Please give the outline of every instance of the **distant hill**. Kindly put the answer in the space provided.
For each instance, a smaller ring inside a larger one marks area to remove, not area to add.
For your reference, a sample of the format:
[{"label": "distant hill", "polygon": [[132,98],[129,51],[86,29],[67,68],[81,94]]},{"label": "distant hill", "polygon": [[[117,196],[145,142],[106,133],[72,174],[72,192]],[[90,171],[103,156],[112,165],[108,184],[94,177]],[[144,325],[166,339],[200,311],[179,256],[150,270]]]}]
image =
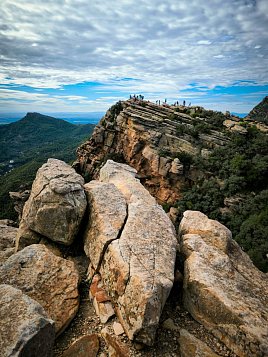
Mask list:
[{"label": "distant hill", "polygon": [[28,113],[25,117],[18,121],[10,124],[0,126],[0,144],[1,148],[0,155],[0,176],[9,171],[11,167],[17,167],[30,161],[29,160],[38,156],[42,156],[46,157],[49,155],[55,156],[64,155],[68,161],[75,157],[73,154],[77,144],[90,135],[94,127],[92,124],[76,125],[66,122],[66,121],[37,113]]},{"label": "distant hill", "polygon": [[252,111],[248,114],[247,119],[253,120],[258,122],[262,122],[266,124],[268,124],[268,96],[266,96],[259,104],[252,109]]},{"label": "distant hill", "polygon": [[78,145],[90,136],[95,125],[90,124],[76,125],[66,122],[66,121],[37,113],[28,113],[25,117],[18,121],[10,124],[0,126],[0,218],[15,218],[9,198],[8,192],[18,190],[21,185],[28,189],[35,176],[37,169],[50,157],[58,158],[67,162],[71,162],[75,160],[75,152]]}]

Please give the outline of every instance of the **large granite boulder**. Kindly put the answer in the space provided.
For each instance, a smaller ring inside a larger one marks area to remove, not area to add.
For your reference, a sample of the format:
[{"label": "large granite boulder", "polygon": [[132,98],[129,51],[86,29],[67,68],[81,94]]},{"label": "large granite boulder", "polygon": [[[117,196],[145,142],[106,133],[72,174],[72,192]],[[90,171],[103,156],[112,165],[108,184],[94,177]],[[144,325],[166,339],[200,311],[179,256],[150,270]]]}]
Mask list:
[{"label": "large granite boulder", "polygon": [[15,247],[16,237],[19,229],[8,225],[4,222],[0,222],[0,265],[4,263],[8,258],[10,256],[15,253]]},{"label": "large granite boulder", "polygon": [[44,310],[41,305],[26,295],[22,293],[22,291],[11,286],[6,284],[0,285],[0,353],[2,357],[20,356],[45,357],[51,357],[55,336],[55,329],[54,322],[48,318]]},{"label": "large granite boulder", "polygon": [[84,249],[92,264],[94,269],[98,272],[98,268],[101,263],[105,250],[112,241],[112,240],[117,239],[121,228],[122,227],[127,214],[127,206],[124,198],[120,191],[111,183],[105,183],[97,181],[92,181],[84,186],[90,210],[90,215],[86,229]]},{"label": "large granite boulder", "polygon": [[42,244],[35,244],[27,247],[8,258],[4,264],[0,268],[0,283],[8,284],[20,289],[26,294],[39,303],[45,310],[48,316],[55,321],[56,331],[57,334],[61,333],[68,325],[75,315],[79,306],[78,284],[79,276],[73,262],[66,260],[55,255]]},{"label": "large granite boulder", "polygon": [[[84,179],[72,168],[64,162],[56,159],[48,159],[47,163],[42,166],[38,171],[35,179],[33,183],[31,194],[23,209],[22,222],[22,227],[19,233],[19,239],[23,241],[27,226],[31,230],[52,240],[69,246],[73,241],[77,233],[86,208],[86,199],[83,187]],[[26,241],[30,235],[27,233]]]},{"label": "large granite boulder", "polygon": [[181,253],[185,256],[184,275],[184,304],[193,317],[208,329],[240,357],[253,356],[268,356],[268,277],[254,266],[249,258],[231,237],[231,232],[220,223],[209,219],[202,213],[195,211],[186,211],[179,227]]},{"label": "large granite boulder", "polygon": [[[100,173],[100,180],[109,184],[99,184],[99,188],[109,187],[107,197],[111,198],[118,197],[112,204],[118,204],[117,211],[121,212],[120,221],[112,214],[108,202],[105,209],[101,207],[103,200],[95,196],[92,215],[101,211],[102,215],[98,214],[102,223],[101,228],[100,240],[92,241],[92,245],[101,251],[100,246],[106,244],[99,270],[108,293],[116,303],[118,316],[129,338],[149,345],[153,344],[161,313],[173,284],[176,247],[176,240],[174,227],[162,208],[135,177],[136,171],[127,165],[121,164],[108,160]],[[98,195],[98,191],[89,186],[87,188],[91,195]],[[112,238],[107,227],[108,222],[110,227],[115,227]],[[105,195],[106,190],[100,195]],[[127,213],[125,218],[125,207]],[[111,242],[107,246],[106,242]],[[93,183],[93,187],[97,184]]]}]

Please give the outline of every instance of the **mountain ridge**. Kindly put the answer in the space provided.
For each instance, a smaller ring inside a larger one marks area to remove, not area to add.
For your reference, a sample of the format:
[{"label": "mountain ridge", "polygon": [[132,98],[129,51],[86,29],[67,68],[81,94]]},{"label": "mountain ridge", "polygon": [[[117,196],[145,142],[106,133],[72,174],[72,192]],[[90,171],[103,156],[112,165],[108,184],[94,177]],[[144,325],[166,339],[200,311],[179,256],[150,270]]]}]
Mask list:
[{"label": "mountain ridge", "polygon": [[268,263],[266,255],[268,251],[268,244],[264,237],[268,234],[268,227],[265,223],[268,219],[267,203],[268,147],[267,125],[253,120],[241,118],[232,115],[208,110],[198,106],[193,107],[160,105],[133,98],[126,101],[117,103],[109,109],[95,129],[91,138],[77,149],[77,161],[74,166],[87,180],[98,179],[99,171],[108,159],[127,164],[135,168],[142,183],[155,198],[179,221],[183,212],[187,210],[198,210],[226,225],[233,233],[234,237],[249,255],[260,270],[268,271]]}]

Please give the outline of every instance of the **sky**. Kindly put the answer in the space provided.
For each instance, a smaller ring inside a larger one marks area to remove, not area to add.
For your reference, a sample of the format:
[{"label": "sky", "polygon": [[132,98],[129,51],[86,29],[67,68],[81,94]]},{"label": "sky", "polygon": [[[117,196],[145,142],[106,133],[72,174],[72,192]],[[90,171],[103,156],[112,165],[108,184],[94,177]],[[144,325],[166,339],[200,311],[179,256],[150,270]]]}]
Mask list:
[{"label": "sky", "polygon": [[154,101],[167,99],[168,103],[185,100],[187,104],[200,105],[210,109],[240,113],[247,113],[268,94],[268,0],[153,0],[93,0],[0,0],[0,113],[10,113],[34,111],[44,113],[64,112],[69,113],[105,112],[109,107],[119,100],[128,99],[130,94],[142,94],[148,100]]}]

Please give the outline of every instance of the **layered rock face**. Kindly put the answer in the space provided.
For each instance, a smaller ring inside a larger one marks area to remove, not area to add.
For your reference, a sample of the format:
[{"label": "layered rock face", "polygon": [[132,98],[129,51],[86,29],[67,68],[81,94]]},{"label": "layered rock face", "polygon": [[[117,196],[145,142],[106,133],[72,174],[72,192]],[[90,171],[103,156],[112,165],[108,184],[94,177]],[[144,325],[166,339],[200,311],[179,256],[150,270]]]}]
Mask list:
[{"label": "layered rock face", "polygon": [[[109,294],[117,305],[117,314],[124,329],[130,339],[152,346],[162,310],[173,284],[176,246],[176,239],[173,225],[161,207],[135,177],[136,170],[127,165],[121,164],[108,160],[100,172],[100,182],[93,181],[85,186],[87,194],[91,203],[91,216],[85,239],[85,250],[89,256],[95,271],[100,273],[105,287]],[[107,202],[105,205],[105,191]]]},{"label": "layered rock face", "polygon": [[268,276],[256,269],[249,258],[240,248],[236,242],[232,240],[230,231],[220,223],[209,219],[202,212],[186,211],[180,225],[179,231],[180,237],[180,251],[186,257],[184,268],[184,304],[193,317],[208,329],[240,357],[255,356],[268,356]]},{"label": "layered rock face", "polygon": [[35,244],[27,247],[17,253],[10,256],[0,268],[0,283],[8,284],[21,290],[30,297],[38,302],[44,309],[49,317],[55,321],[57,335],[66,328],[77,312],[79,306],[78,283],[79,277],[73,262],[61,258],[56,256],[42,244]]},{"label": "layered rock face", "polygon": [[[229,138],[222,133],[213,129],[209,133],[200,133],[198,145],[191,140],[191,136],[187,134],[179,134],[178,132],[182,124],[190,130],[194,128],[195,122],[204,123],[203,119],[193,119],[190,115],[176,111],[174,107],[164,106],[158,106],[150,102],[129,100],[124,102],[120,102],[111,108],[96,127],[90,140],[81,145],[77,150],[78,160],[75,168],[84,175],[91,178],[97,178],[102,165],[107,158],[112,158],[116,161],[122,160],[137,170],[143,184],[150,192],[155,197],[161,202],[175,202],[180,196],[181,187],[186,181],[198,179],[200,173],[193,169],[186,173],[182,164],[178,158],[174,158],[180,151],[191,155],[200,154],[205,156],[209,154],[209,148],[225,145]],[[204,146],[203,151],[200,146]]]},{"label": "layered rock face", "polygon": [[22,291],[11,286],[6,284],[0,285],[0,346],[1,356],[5,357],[14,356],[51,357],[55,336],[55,329],[54,322],[50,319],[48,317],[41,305],[26,295],[23,294]]},{"label": "layered rock face", "polygon": [[18,239],[21,245],[27,245],[33,243],[37,243],[41,235],[46,237],[53,241],[68,245],[72,243],[78,231],[87,204],[83,186],[84,182],[83,178],[79,175],[68,165],[62,161],[54,159],[48,159],[48,162],[41,167],[38,171],[32,186],[31,194],[24,207],[23,212]]}]

